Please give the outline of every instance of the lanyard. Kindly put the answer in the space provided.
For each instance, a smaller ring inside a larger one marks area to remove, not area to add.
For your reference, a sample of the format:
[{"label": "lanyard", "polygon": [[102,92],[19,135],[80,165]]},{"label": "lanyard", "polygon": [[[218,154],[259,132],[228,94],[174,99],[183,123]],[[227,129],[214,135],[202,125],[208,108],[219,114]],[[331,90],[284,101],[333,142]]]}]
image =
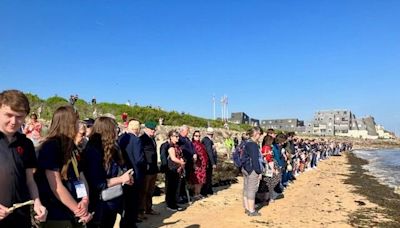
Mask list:
[{"label": "lanyard", "polygon": [[79,180],[79,177],[78,164],[75,154],[75,151],[72,151],[72,155],[71,162],[73,166],[73,169],[77,179]]}]

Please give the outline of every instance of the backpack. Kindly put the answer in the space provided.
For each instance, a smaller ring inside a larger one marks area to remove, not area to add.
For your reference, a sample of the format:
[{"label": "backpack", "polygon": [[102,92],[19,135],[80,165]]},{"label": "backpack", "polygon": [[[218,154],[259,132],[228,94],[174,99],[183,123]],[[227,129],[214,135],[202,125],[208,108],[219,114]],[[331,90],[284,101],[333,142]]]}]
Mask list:
[{"label": "backpack", "polygon": [[232,159],[235,166],[235,167],[240,168],[244,165],[243,164],[242,158],[244,153],[246,142],[247,141],[242,141],[235,149],[232,155]]},{"label": "backpack", "polygon": [[165,141],[160,147],[160,159],[161,161],[160,170],[163,174],[164,173],[167,171],[168,167],[168,156],[169,158],[168,150],[170,147],[170,145],[168,141]]}]

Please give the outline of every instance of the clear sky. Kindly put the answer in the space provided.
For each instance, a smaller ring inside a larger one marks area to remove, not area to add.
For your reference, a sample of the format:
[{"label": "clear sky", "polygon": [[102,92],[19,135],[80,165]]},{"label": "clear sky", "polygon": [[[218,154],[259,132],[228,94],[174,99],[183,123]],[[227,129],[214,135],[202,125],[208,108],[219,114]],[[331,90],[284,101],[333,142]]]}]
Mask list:
[{"label": "clear sky", "polygon": [[[204,1],[132,1],[102,1],[98,0],[72,1],[34,1],[2,0],[0,4],[0,90],[14,88],[37,94],[42,98],[57,95],[68,98],[70,94],[76,94],[89,102],[94,95],[98,101],[125,103],[129,100],[140,105],[160,106],[168,111],[174,110],[212,119],[212,100],[213,94],[219,100],[225,93],[228,97],[228,110],[234,112],[242,111],[256,119],[287,118],[312,119],[315,111],[329,109],[351,109],[357,118],[372,114],[378,124],[382,124],[388,129],[400,134],[400,0],[375,0],[255,1],[220,0]],[[220,103],[217,103],[217,116],[221,115]]]}]

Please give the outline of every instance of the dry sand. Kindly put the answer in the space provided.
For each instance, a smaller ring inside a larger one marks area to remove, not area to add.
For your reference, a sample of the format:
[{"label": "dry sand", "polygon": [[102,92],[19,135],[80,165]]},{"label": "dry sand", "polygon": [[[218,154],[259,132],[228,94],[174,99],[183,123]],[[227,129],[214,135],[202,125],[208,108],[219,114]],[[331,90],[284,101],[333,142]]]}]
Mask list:
[{"label": "dry sand", "polygon": [[[349,223],[349,216],[358,209],[376,208],[377,206],[360,195],[353,194],[354,186],[344,183],[350,172],[350,166],[346,155],[338,157],[332,157],[328,160],[320,162],[317,169],[308,171],[297,177],[297,180],[285,190],[285,197],[271,204],[260,209],[262,216],[258,217],[250,217],[245,214],[242,205],[242,178],[239,176],[239,183],[217,189],[217,194],[196,202],[189,206],[185,211],[179,212],[170,212],[165,209],[164,196],[154,197],[154,209],[162,213],[159,215],[148,215],[149,218],[142,223],[138,224],[139,228],[148,227],[258,227],[352,227]],[[375,215],[373,217],[380,219],[384,216]],[[366,205],[360,205],[363,201]]]}]

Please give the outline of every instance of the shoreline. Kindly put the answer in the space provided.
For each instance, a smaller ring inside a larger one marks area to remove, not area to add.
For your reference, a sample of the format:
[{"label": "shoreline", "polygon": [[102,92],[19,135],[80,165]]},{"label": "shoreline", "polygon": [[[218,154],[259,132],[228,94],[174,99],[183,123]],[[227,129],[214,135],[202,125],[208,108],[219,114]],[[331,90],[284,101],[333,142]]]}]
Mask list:
[{"label": "shoreline", "polygon": [[[366,164],[365,164],[361,166],[368,165],[370,162],[364,158],[357,156],[355,152],[357,152],[357,154],[362,154],[365,152],[381,151],[383,152],[387,150],[394,150],[394,149],[399,151],[399,156],[400,154],[400,147],[382,147],[378,148],[370,148],[354,149],[350,152],[352,153],[358,158],[360,158],[366,161]],[[379,183],[383,185],[387,186],[392,189],[393,189],[394,192],[400,195],[400,186],[398,185],[393,184],[389,183],[384,184],[384,180],[382,180],[378,177],[374,176],[374,174],[369,170],[364,168],[364,169],[368,175],[369,174],[378,180]]]},{"label": "shoreline", "polygon": [[[400,227],[400,195],[395,193],[393,188],[390,187],[379,182],[377,178],[368,173],[362,166],[368,164],[367,160],[357,157],[354,153],[350,152],[347,154],[350,165],[351,164],[350,173],[347,180],[344,182],[354,186],[355,188],[354,192],[367,198],[371,202],[379,206],[371,209],[367,211],[362,208],[359,209],[350,215],[350,224],[363,227],[379,226],[380,227]],[[379,214],[383,216],[383,218],[377,219],[377,217],[371,219],[371,217],[366,215],[371,214]]]},{"label": "shoreline", "polygon": [[352,152],[346,152],[339,156],[320,162],[316,170],[311,170],[300,175],[295,182],[285,190],[285,197],[259,209],[263,216],[257,217],[249,217],[243,213],[242,200],[241,196],[243,179],[238,176],[238,183],[226,186],[214,188],[216,194],[200,201],[196,201],[191,205],[185,205],[186,210],[178,213],[170,212],[165,209],[164,195],[153,197],[154,209],[162,213],[156,216],[149,215],[147,220],[138,224],[138,228],[153,227],[188,227],[192,228],[205,227],[270,227],[383,227],[400,227],[400,195],[394,193],[393,188],[380,183],[375,177],[369,174],[362,166],[369,163],[366,159],[359,158]]},{"label": "shoreline", "polygon": [[294,183],[285,190],[285,197],[259,209],[263,216],[257,217],[247,217],[242,206],[242,189],[243,179],[238,176],[238,183],[227,186],[215,188],[217,194],[196,202],[191,205],[185,205],[186,210],[178,213],[172,213],[165,210],[164,195],[153,198],[154,209],[162,213],[157,216],[151,216],[142,223],[138,224],[138,227],[261,227],[269,226],[276,227],[384,227],[400,227],[400,212],[396,210],[400,207],[400,196],[396,194],[387,186],[381,184],[372,176],[368,174],[362,167],[367,161],[357,157],[351,152],[345,152],[342,156],[332,157],[319,163],[316,170],[311,170],[300,175]]}]

